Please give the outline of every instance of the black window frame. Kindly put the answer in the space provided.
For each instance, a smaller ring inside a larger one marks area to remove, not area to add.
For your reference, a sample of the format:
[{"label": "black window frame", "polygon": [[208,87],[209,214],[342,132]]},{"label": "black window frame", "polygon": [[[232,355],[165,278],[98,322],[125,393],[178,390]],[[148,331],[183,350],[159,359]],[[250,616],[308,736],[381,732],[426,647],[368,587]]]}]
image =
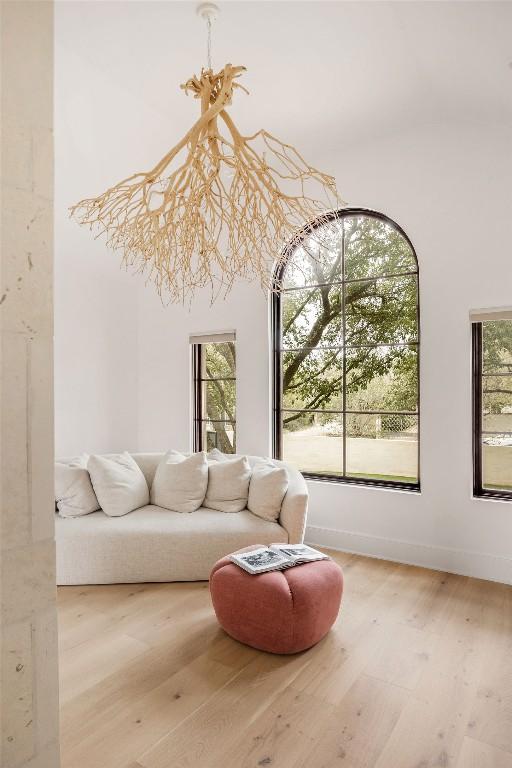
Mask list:
[{"label": "black window frame", "polygon": [[[367,216],[377,218],[395,229],[404,239],[410,247],[416,266],[416,270],[398,275],[384,275],[380,277],[397,277],[408,274],[416,275],[417,284],[416,297],[417,340],[414,344],[417,348],[417,413],[411,414],[417,417],[418,432],[417,449],[417,481],[414,482],[355,477],[344,474],[338,475],[301,471],[306,479],[342,484],[393,489],[417,493],[421,492],[421,455],[420,446],[421,424],[420,358],[421,342],[420,303],[420,282],[419,265],[416,251],[410,239],[401,227],[386,215],[371,209],[360,207],[346,207],[325,215],[318,220],[319,226],[327,220],[332,220],[344,217]],[[314,222],[305,227],[285,248],[285,259],[280,261],[274,272],[273,288],[271,298],[272,388],[272,454],[275,459],[282,459],[282,347],[282,292],[280,288],[288,263],[286,257],[291,257],[295,250],[315,226]],[[343,384],[343,404],[342,411],[344,420],[346,415],[346,390]],[[346,458],[346,430],[344,421],[343,434],[344,447],[343,454]],[[344,267],[342,266],[342,283],[351,282],[345,280]],[[345,311],[341,320],[345,324]],[[385,412],[392,416],[394,412]],[[403,411],[398,415],[405,415]]]},{"label": "black window frame", "polygon": [[483,484],[483,454],[482,447],[483,425],[482,415],[483,365],[483,322],[472,322],[472,395],[473,439],[473,497],[478,498],[485,498],[512,501],[512,491],[507,491],[500,489],[485,488]]},{"label": "black window frame", "polygon": [[[217,423],[230,424],[234,425],[234,435],[235,451],[236,453],[237,431],[237,423],[236,412],[234,421],[228,420],[216,420],[206,419],[203,414],[203,382],[212,381],[216,379],[208,378],[203,378],[202,374],[203,368],[203,347],[209,343],[230,343],[228,342],[203,342],[192,344],[192,373],[193,395],[193,452],[199,452],[207,449],[203,444],[203,435],[202,426],[205,421],[217,424]],[[223,377],[216,380],[224,381],[235,381],[236,387],[236,375],[233,377]]]}]

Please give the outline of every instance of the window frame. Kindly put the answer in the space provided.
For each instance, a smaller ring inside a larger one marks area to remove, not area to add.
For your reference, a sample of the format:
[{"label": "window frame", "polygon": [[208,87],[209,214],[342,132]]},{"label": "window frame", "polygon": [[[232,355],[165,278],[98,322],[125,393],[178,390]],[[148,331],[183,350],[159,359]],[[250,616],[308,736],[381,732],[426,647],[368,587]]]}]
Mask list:
[{"label": "window frame", "polygon": [[[326,221],[353,216],[367,216],[376,218],[392,227],[402,236],[409,246],[416,264],[416,270],[398,275],[385,275],[381,277],[396,277],[408,274],[415,275],[417,283],[416,296],[417,340],[415,344],[417,351],[417,414],[418,433],[417,448],[417,481],[413,482],[354,477],[344,474],[336,475],[302,471],[306,479],[332,483],[399,490],[417,493],[421,492],[421,452],[420,448],[421,422],[420,352],[421,348],[420,295],[420,283],[419,266],[416,251],[410,239],[401,227],[386,215],[371,209],[360,207],[345,207],[323,216],[318,221],[319,226]],[[277,459],[282,459],[282,440],[283,436],[282,423],[282,292],[279,288],[288,264],[288,259],[315,225],[315,221],[297,233],[285,249],[285,258],[275,268],[270,310],[272,354],[271,363],[272,424],[272,456]],[[346,404],[346,391],[344,378],[342,395],[343,435],[344,452],[345,456],[346,437],[345,418],[347,413]],[[342,322],[344,327],[346,319],[344,307],[342,313]],[[342,272],[342,286],[347,282]]]},{"label": "window frame", "polygon": [[482,440],[483,430],[482,414],[483,364],[483,321],[472,322],[472,418],[473,456],[473,497],[478,498],[487,498],[505,501],[512,501],[512,492],[498,489],[488,489],[483,486],[483,461]]},{"label": "window frame", "polygon": [[[219,380],[226,381],[234,381],[236,386],[236,376],[219,379],[205,379],[202,374],[203,368],[203,347],[209,343],[230,343],[225,341],[216,342],[214,341],[205,342],[191,343],[192,353],[192,383],[193,387],[192,420],[193,427],[192,438],[194,452],[199,452],[207,449],[203,444],[203,433],[202,426],[204,421],[211,421],[214,423],[233,424],[234,428],[235,442],[235,449],[236,451],[237,433],[237,418],[235,412],[235,418],[233,422],[229,420],[212,420],[204,418],[203,413],[203,382]],[[231,343],[235,344],[234,339]]]}]

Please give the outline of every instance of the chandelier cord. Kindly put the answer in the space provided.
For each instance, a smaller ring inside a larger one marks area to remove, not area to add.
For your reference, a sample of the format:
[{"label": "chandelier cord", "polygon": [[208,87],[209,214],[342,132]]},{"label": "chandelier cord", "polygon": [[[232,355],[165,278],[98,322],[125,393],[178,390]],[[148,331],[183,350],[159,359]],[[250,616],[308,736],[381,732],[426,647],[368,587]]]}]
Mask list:
[{"label": "chandelier cord", "polygon": [[211,36],[212,24],[211,17],[212,16],[208,15],[206,20],[207,24],[207,61],[208,69],[212,70],[211,46]]}]

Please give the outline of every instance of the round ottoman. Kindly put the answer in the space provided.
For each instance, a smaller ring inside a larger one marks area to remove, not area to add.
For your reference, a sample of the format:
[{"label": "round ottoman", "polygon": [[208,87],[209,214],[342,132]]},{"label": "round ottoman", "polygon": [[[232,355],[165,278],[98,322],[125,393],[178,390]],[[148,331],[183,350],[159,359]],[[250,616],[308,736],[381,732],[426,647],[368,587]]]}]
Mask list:
[{"label": "round ottoman", "polygon": [[[327,634],[338,615],[343,589],[343,575],[340,567],[330,559],[295,566],[283,571],[275,571],[254,575],[249,574],[225,557],[218,561],[213,568],[210,577],[210,589],[213,606],[219,623],[231,637],[254,648],[278,654],[290,654],[302,651],[316,644]],[[239,551],[248,551],[265,545],[255,545]]]}]

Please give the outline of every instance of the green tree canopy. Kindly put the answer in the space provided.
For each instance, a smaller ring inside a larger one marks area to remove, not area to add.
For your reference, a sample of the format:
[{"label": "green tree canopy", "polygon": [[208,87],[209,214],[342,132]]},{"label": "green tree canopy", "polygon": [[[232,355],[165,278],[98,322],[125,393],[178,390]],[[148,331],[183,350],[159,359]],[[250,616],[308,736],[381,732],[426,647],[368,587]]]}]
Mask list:
[{"label": "green tree canopy", "polygon": [[[358,410],[394,410],[415,411],[417,406],[417,344],[418,336],[416,259],[408,242],[398,230],[382,219],[369,215],[345,216],[322,227],[296,249],[285,274],[285,290],[283,294],[283,408],[293,410],[342,410],[343,354],[345,358],[345,389],[348,408]],[[300,413],[284,413],[284,422],[290,425],[302,418]]]},{"label": "green tree canopy", "polygon": [[207,440],[205,445],[208,449],[215,446],[225,453],[234,453],[236,449],[235,435],[236,413],[236,362],[234,341],[224,343],[209,343],[204,345],[202,357],[202,368],[201,374],[203,390],[203,416],[210,424],[206,423],[208,434],[211,439],[209,445]]}]

